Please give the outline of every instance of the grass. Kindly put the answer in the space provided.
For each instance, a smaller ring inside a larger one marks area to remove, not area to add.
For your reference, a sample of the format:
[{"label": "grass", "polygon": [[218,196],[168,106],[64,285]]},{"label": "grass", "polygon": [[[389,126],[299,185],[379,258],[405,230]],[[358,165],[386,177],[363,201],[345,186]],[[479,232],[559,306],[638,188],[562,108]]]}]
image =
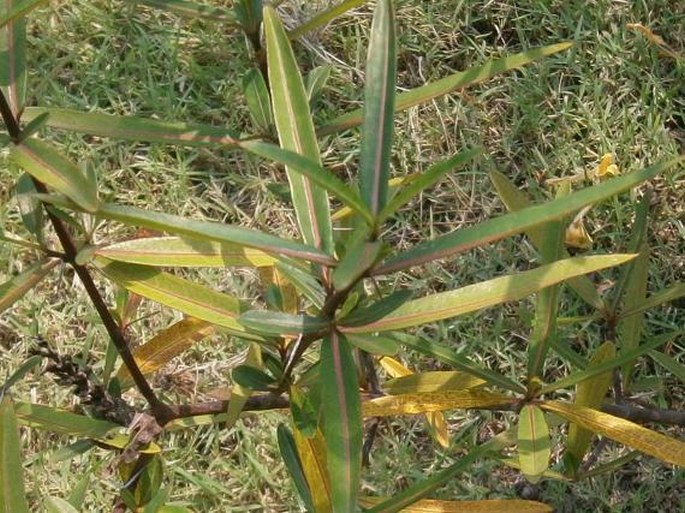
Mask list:
[{"label": "grass", "polygon": [[[398,1],[400,57],[398,87],[407,89],[497,56],[563,40],[575,40],[572,51],[398,115],[393,170],[396,177],[422,169],[465,146],[484,146],[485,158],[420,195],[397,216],[386,236],[398,247],[408,247],[421,240],[504,212],[486,177],[489,169],[499,169],[538,200],[551,195],[546,180],[592,169],[603,153],[612,152],[624,173],[683,152],[685,132],[685,62],[665,57],[640,34],[625,27],[627,23],[644,23],[685,56],[685,13],[670,2],[568,2],[551,7],[549,2],[426,2]],[[33,15],[29,31],[29,104],[103,111],[230,126],[237,134],[252,132],[239,81],[250,64],[241,37],[211,23],[188,21],[119,1],[78,1],[48,6]],[[77,161],[96,168],[103,191],[118,201],[184,215],[195,215],[294,236],[294,216],[283,195],[284,173],[241,153],[127,143],[53,132],[47,134]],[[166,482],[173,499],[201,511],[297,511],[299,507],[276,446],[275,427],[282,417],[274,413],[250,416],[228,432],[215,426],[165,435]],[[438,492],[441,498],[523,497],[543,499],[561,511],[676,511],[683,508],[683,473],[644,457],[615,473],[573,485],[547,480],[535,488],[524,484],[518,474],[492,460],[480,463]],[[0,371],[4,374],[22,363],[33,336],[42,334],[65,354],[89,348],[96,370],[103,366],[107,338],[72,272],[62,268],[0,318]],[[419,418],[382,422],[364,479],[367,492],[390,495],[456,459],[465,447],[509,426],[511,415],[452,412],[448,417],[453,445],[439,451]],[[23,433],[28,485],[34,500],[50,495],[67,497],[89,478],[83,511],[107,511],[119,483],[106,452],[99,449],[55,463],[51,451],[71,440],[26,429]],[[295,49],[305,71],[326,63],[334,66],[331,80],[320,101],[317,121],[359,105],[371,10],[362,7],[309,37]],[[497,310],[488,310],[424,328],[423,333],[515,378],[524,364],[532,303],[526,301]],[[649,184],[655,193],[649,242],[653,249],[649,291],[685,278],[685,174],[682,168]],[[444,290],[533,265],[537,257],[531,245],[516,237],[398,277],[400,282],[418,290]],[[188,400],[229,383],[228,372],[243,348],[219,336],[197,344],[167,370],[170,391]],[[628,241],[632,219],[629,195],[592,210],[587,219],[597,252],[622,250]],[[355,177],[359,134],[353,130],[321,141],[324,158],[342,176]],[[74,408],[76,399],[45,376],[32,375],[15,388],[14,397]],[[253,303],[259,299],[254,272],[205,270],[196,276]],[[660,406],[682,407],[684,398],[679,382],[651,364],[642,364],[638,378],[659,376],[658,390],[646,396]],[[9,193],[18,171],[0,168],[0,229],[23,236],[16,202]],[[147,339],[179,315],[144,301],[131,333],[138,343]],[[585,322],[564,327],[562,337],[583,354],[597,345],[597,329]],[[0,281],[31,264],[33,256],[0,243]],[[682,327],[682,310],[671,304],[648,315],[647,333]],[[306,18],[325,2],[285,2],[283,13],[291,24]],[[113,224],[98,231],[100,241],[119,239],[131,234]],[[438,364],[412,354],[402,356],[414,368],[438,368]],[[183,374],[192,382],[183,396],[173,384]],[[569,297],[565,310],[570,316],[587,313]],[[610,444],[602,460],[626,450]],[[683,344],[674,344],[671,354],[683,360]],[[609,283],[617,274],[606,271],[601,278]]]}]

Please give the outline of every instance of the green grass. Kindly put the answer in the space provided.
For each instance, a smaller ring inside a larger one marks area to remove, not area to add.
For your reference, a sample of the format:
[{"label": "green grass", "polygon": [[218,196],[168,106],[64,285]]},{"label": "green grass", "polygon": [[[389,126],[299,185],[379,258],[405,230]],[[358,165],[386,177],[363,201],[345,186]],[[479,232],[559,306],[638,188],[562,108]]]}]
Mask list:
[{"label": "green grass", "polygon": [[[411,203],[393,220],[387,236],[398,248],[504,212],[486,176],[489,169],[499,169],[538,200],[551,195],[545,180],[592,169],[603,153],[612,152],[624,173],[683,152],[685,132],[685,64],[663,56],[642,35],[626,28],[625,23],[645,23],[685,56],[685,13],[670,2],[565,2],[551,8],[549,2],[427,2],[399,0],[399,88],[410,88],[500,55],[568,39],[577,43],[570,52],[398,115],[393,170],[395,177],[422,169],[466,146],[484,146],[486,156],[464,171],[451,175]],[[29,31],[29,104],[129,114],[229,126],[238,134],[252,132],[239,81],[250,64],[241,37],[209,22],[194,22],[116,1],[53,3],[33,16]],[[183,215],[201,216],[294,237],[294,214],[282,195],[285,173],[242,153],[130,143],[51,132],[47,133],[70,157],[97,170],[102,190],[115,201]],[[173,500],[193,505],[197,511],[297,511],[299,507],[276,446],[275,428],[281,415],[250,415],[229,431],[213,427],[164,435],[166,479]],[[683,508],[683,473],[644,457],[614,474],[571,485],[547,480],[535,487],[525,486],[518,474],[489,459],[438,491],[441,498],[466,499],[533,496],[554,505],[559,512],[677,511]],[[107,337],[71,270],[63,267],[0,318],[0,375],[15,369],[25,357],[33,335],[43,335],[64,353],[76,353],[88,346],[96,370],[103,365]],[[454,446],[440,451],[420,418],[383,421],[363,480],[368,493],[391,495],[459,457],[461,450],[511,425],[512,415],[453,412],[448,417]],[[371,10],[362,8],[306,38],[296,49],[304,70],[330,63],[335,69],[314,116],[322,121],[360,104]],[[515,378],[525,366],[531,300],[423,328],[423,333]],[[107,452],[97,449],[67,461],[51,462],[51,451],[71,440],[31,430],[22,430],[29,489],[34,500],[51,494],[67,498],[88,471],[91,476],[83,511],[108,511],[119,483]],[[655,190],[649,241],[652,249],[649,291],[685,278],[685,172],[682,167],[646,186]],[[537,255],[528,242],[515,238],[398,276],[398,283],[424,290],[445,290],[534,265]],[[244,348],[219,335],[195,346],[174,363],[168,373],[186,372],[195,384],[181,399],[189,401],[211,389],[228,385],[231,366]],[[629,194],[593,209],[586,219],[598,253],[625,249],[633,220]],[[345,162],[335,170],[342,177],[356,177],[358,132],[352,131],[326,138],[321,144],[326,164]],[[74,398],[45,375],[32,374],[14,389],[14,397],[73,408]],[[204,270],[193,275],[249,301],[259,301],[255,272]],[[0,229],[24,236],[11,190],[18,171],[0,167]],[[179,315],[144,301],[131,333],[136,342],[145,341]],[[661,388],[645,396],[659,406],[684,407],[683,385],[650,363],[642,365],[639,376],[662,376]],[[583,355],[599,344],[596,327],[582,323],[563,327],[561,336]],[[0,281],[29,265],[34,257],[10,245],[0,243]],[[668,305],[648,315],[647,334],[682,326],[682,309]],[[131,234],[117,225],[107,225],[97,231],[97,242],[115,240]],[[317,7],[306,2],[305,12],[286,1],[283,13],[290,22],[307,18]],[[413,355],[402,355],[405,362],[418,369],[440,368],[439,364]],[[588,313],[569,294],[563,311],[573,316]],[[610,444],[601,461],[626,450]],[[683,342],[673,345],[671,354],[683,362]],[[560,373],[563,362],[549,361],[548,373]],[[608,270],[600,279],[615,280],[618,274]]]}]

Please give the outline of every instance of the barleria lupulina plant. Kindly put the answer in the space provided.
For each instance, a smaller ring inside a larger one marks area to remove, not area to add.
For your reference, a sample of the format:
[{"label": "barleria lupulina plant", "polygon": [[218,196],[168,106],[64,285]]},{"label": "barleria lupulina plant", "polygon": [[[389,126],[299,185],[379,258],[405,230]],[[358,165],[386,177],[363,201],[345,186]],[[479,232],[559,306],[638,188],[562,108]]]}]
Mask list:
[{"label": "barleria lupulina plant", "polygon": [[[397,95],[394,2],[379,0],[375,7],[367,60],[364,107],[316,128],[309,108],[326,81],[327,71],[319,68],[304,82],[289,41],[363,2],[345,1],[298,28],[286,31],[274,7],[258,1],[235,1],[234,10],[185,2],[139,2],[242,27],[254,55],[255,69],[247,72],[242,83],[257,136],[240,139],[224,128],[23,105],[26,88],[25,17],[40,2],[2,3],[2,92],[0,106],[12,162],[24,171],[16,188],[33,206],[22,213],[24,226],[33,240],[3,234],[2,240],[38,255],[34,265],[0,286],[0,309],[4,311],[61,265],[74,269],[110,337],[109,370],[117,357],[123,361],[118,371],[99,378],[56,353],[46,342],[3,385],[0,427],[2,511],[29,511],[21,479],[22,467],[17,424],[69,435],[121,452],[116,462],[123,485],[114,511],[189,511],[165,505],[168,490],[162,488],[162,433],[212,423],[233,426],[242,412],[289,408],[278,431],[279,446],[305,509],[316,512],[398,511],[417,503],[480,458],[491,457],[517,468],[533,483],[544,477],[580,478],[598,470],[583,463],[595,433],[672,464],[685,465],[685,443],[641,426],[642,421],[683,424],[682,413],[639,408],[626,401],[604,402],[619,368],[624,378],[613,386],[628,392],[635,360],[646,353],[668,368],[678,364],[658,349],[682,334],[682,329],[644,340],[639,333],[644,311],[685,294],[682,282],[646,297],[648,200],[637,204],[635,227],[627,253],[569,257],[563,243],[567,226],[578,212],[637,186],[683,161],[679,158],[618,176],[574,192],[562,183],[554,200],[535,205],[502,174],[492,171],[491,180],[510,213],[445,234],[400,251],[384,240],[386,222],[413,198],[455,169],[469,165],[481,151],[470,147],[391,187],[390,172],[395,113],[569,48],[565,42],[500,59]],[[300,240],[290,240],[260,231],[102,201],[96,173],[86,172],[37,135],[43,127],[129,140],[245,151],[285,166]],[[391,497],[360,495],[365,418],[424,414],[440,444],[450,444],[442,412],[456,409],[508,411],[519,417],[514,427],[471,449],[452,464]],[[412,333],[410,329],[527,297],[536,294],[526,373],[517,380],[480,365],[447,346]],[[524,232],[540,253],[539,267],[434,294],[383,287],[377,278],[434,262]],[[197,341],[217,331],[250,346],[243,364],[233,369],[232,398],[194,404],[170,404],[162,400],[147,378]],[[588,360],[555,336],[563,283],[595,310],[606,338]],[[254,308],[235,297],[160,269],[174,267],[254,267],[263,280],[265,308]],[[49,370],[77,390],[90,415],[11,399],[10,387],[46,358]],[[355,183],[346,183],[321,164],[320,137],[361,126],[359,170]],[[135,349],[130,349],[125,330],[138,296],[181,312],[186,316]],[[169,234],[96,245],[82,221],[85,217]],[[392,356],[405,348],[440,362],[453,370],[413,373]],[[563,468],[550,469],[551,430],[569,422]],[[619,281],[609,295],[601,295],[587,274],[622,265]],[[557,381],[546,382],[544,371],[550,350],[569,362],[574,371]],[[543,503],[512,501],[479,501],[479,508],[548,511]],[[110,309],[93,276],[102,275],[122,289],[116,309]],[[120,394],[134,386],[148,404],[138,411]],[[421,511],[443,511],[447,502],[426,500]],[[576,388],[575,402],[556,399],[557,392]],[[50,244],[42,234],[49,223],[60,244]],[[343,214],[331,215],[330,196],[343,205]],[[501,451],[516,445],[516,457],[507,459]],[[378,368],[392,378],[381,383]]]}]

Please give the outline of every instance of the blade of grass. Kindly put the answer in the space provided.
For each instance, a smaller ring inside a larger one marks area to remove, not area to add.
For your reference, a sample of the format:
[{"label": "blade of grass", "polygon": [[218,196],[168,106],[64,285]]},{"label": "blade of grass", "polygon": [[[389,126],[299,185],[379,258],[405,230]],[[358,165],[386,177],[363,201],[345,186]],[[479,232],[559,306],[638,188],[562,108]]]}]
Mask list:
[{"label": "blade of grass", "polygon": [[13,402],[8,395],[3,395],[0,405],[0,510],[4,513],[29,513],[29,509],[25,489],[21,450],[22,446],[16,419]]},{"label": "blade of grass", "polygon": [[22,297],[35,286],[56,266],[61,262],[56,258],[50,258],[35,264],[20,274],[1,284],[0,285],[0,313],[6,310]]},{"label": "blade of grass", "polygon": [[318,13],[313,17],[292,30],[288,32],[288,37],[292,40],[298,39],[303,35],[311,31],[323,26],[337,18],[346,12],[365,3],[365,0],[344,0],[343,2],[328,8]]}]

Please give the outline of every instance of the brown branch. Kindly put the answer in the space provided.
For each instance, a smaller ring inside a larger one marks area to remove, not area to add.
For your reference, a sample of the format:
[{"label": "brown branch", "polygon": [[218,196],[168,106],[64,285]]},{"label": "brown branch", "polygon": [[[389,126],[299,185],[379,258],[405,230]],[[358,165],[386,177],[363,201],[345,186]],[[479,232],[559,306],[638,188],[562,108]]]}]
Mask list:
[{"label": "brown branch", "polygon": [[685,410],[670,410],[651,408],[646,408],[632,405],[625,403],[620,404],[606,404],[602,405],[601,410],[606,413],[637,423],[657,423],[667,425],[685,426]]},{"label": "brown branch", "polygon": [[[226,400],[219,400],[189,405],[168,405],[170,417],[167,421],[177,419],[203,415],[212,415],[226,413],[231,399]],[[242,411],[261,411],[277,409],[288,409],[290,404],[288,398],[282,395],[272,394],[262,394],[249,397]]]}]

